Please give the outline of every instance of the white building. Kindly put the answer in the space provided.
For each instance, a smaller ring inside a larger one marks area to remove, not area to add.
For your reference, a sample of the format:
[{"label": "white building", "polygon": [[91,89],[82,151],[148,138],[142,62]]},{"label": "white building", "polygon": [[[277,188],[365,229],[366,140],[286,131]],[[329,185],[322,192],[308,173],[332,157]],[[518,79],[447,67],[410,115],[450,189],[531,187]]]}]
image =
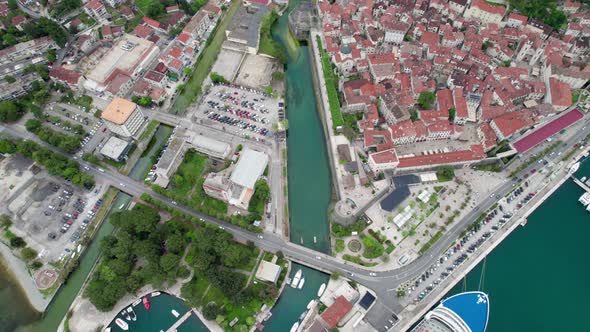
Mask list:
[{"label": "white building", "polygon": [[142,112],[136,104],[130,101],[120,98],[116,98],[102,111],[101,118],[105,120],[105,123],[108,129],[115,134],[122,137],[136,137],[145,122],[144,116]]},{"label": "white building", "polygon": [[502,6],[498,6],[492,5],[483,0],[474,0],[469,8],[465,12],[464,16],[466,20],[479,20],[482,24],[493,23],[500,23],[502,20],[506,12],[506,8]]},{"label": "white building", "polygon": [[268,157],[265,153],[256,151],[249,149],[244,149],[241,154],[240,158],[235,166],[229,179],[224,174],[218,173],[210,173],[205,180],[203,184],[203,188],[206,194],[215,198],[225,201],[231,205],[244,209],[248,208],[249,202],[254,193],[255,188],[255,184],[261,177],[268,164]]}]

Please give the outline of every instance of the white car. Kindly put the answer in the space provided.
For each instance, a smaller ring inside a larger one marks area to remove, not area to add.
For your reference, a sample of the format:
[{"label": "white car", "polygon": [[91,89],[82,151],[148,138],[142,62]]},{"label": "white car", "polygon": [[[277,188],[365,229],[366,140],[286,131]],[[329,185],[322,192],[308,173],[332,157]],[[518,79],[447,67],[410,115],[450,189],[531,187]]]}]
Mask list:
[{"label": "white car", "polygon": [[263,236],[262,235],[258,235],[259,240],[260,239],[263,239]]},{"label": "white car", "polygon": [[372,276],[376,276],[376,273],[372,272],[370,272],[369,275]]},{"label": "white car", "polygon": [[125,184],[121,183],[120,182],[120,186],[125,187]]}]

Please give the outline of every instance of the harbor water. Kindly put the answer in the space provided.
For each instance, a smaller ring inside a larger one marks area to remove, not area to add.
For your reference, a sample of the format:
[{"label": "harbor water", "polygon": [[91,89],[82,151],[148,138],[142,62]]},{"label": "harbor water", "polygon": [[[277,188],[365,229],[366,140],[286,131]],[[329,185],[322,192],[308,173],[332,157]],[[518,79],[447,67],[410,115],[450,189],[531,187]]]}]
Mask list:
[{"label": "harbor water", "polygon": [[[587,300],[590,296],[590,289],[587,285],[590,269],[584,244],[588,242],[590,231],[590,215],[578,200],[584,191],[571,180],[568,180],[536,210],[529,216],[525,227],[519,227],[488,255],[485,261],[485,270],[482,275],[483,261],[445,297],[467,290],[477,290],[480,286],[480,278],[483,276],[481,289],[490,295],[490,317],[487,332],[522,331],[553,332],[590,331],[584,317],[589,307]],[[584,162],[575,177],[590,176],[590,162]]]}]

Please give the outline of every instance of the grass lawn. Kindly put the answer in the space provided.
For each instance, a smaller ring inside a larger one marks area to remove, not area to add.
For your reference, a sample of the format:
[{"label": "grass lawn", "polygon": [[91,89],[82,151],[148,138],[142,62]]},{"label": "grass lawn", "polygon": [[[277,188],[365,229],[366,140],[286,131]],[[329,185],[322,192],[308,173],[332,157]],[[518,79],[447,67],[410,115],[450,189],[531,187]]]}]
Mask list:
[{"label": "grass lawn", "polygon": [[222,44],[225,39],[225,33],[226,29],[240,5],[242,1],[234,1],[228,10],[226,15],[221,21],[216,28],[213,36],[210,36],[205,48],[199,57],[195,68],[191,77],[186,84],[184,90],[177,98],[171,109],[172,114],[176,114],[184,112],[188,107],[197,97],[201,92],[202,83],[208,75],[221,49]]},{"label": "grass lawn", "polygon": [[332,126],[334,130],[344,124],[344,120],[341,112],[337,89],[336,90],[337,83],[337,79],[332,69],[332,65],[328,54],[323,48],[319,35],[317,41],[320,54],[321,58],[322,68],[324,76],[328,98],[330,110],[332,118]]},{"label": "grass lawn", "polygon": [[211,285],[207,293],[203,299],[202,303],[205,305],[211,301],[215,302],[219,305],[221,305],[228,301],[225,297],[222,291],[217,288],[216,287]]},{"label": "grass lawn", "polygon": [[364,235],[360,237],[362,242],[364,246],[363,257],[371,259],[373,258],[377,258],[383,255],[384,251],[384,249],[383,245],[372,236],[370,235]]},{"label": "grass lawn", "polygon": [[180,195],[185,197],[189,196],[194,186],[198,181],[202,174],[205,165],[208,160],[207,156],[191,150],[189,150],[186,154],[183,161],[172,178],[170,189],[174,194]]},{"label": "grass lawn", "polygon": [[263,17],[261,24],[260,33],[259,53],[266,54],[278,59],[282,62],[286,62],[286,56],[283,51],[280,45],[272,38],[271,31],[271,27],[274,22],[279,18],[278,14],[273,10]]},{"label": "grass lawn", "polygon": [[344,251],[345,248],[345,244],[343,239],[336,239],[335,246],[335,250],[336,252],[340,252]]}]

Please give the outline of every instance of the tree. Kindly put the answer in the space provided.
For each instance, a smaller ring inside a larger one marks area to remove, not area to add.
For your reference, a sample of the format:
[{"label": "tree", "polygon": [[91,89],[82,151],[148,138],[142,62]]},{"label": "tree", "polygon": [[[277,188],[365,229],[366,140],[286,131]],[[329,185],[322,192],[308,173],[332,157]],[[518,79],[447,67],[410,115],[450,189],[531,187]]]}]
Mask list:
[{"label": "tree", "polygon": [[1,101],[0,104],[0,122],[13,122],[17,121],[21,117],[23,113],[19,108],[15,102],[9,101]]},{"label": "tree", "polygon": [[337,271],[333,272],[330,276],[330,277],[332,280],[336,280],[340,278],[341,274],[340,272]]},{"label": "tree", "polygon": [[266,95],[271,96],[273,95],[273,90],[271,85],[267,85],[269,86],[265,86],[264,89]]},{"label": "tree", "polygon": [[436,99],[436,95],[433,92],[429,91],[424,91],[422,92],[421,92],[418,99],[418,104],[424,109],[429,109]]},{"label": "tree", "polygon": [[16,79],[12,76],[10,75],[6,75],[4,78],[7,83],[12,83],[16,82]]},{"label": "tree", "polygon": [[485,52],[491,45],[492,47],[492,42],[488,40],[486,40],[486,41],[482,43],[482,47],[480,48]]},{"label": "tree", "polygon": [[17,10],[18,8],[17,0],[8,0],[8,5],[9,9],[13,10]]},{"label": "tree", "polygon": [[39,261],[35,261],[33,262],[32,262],[30,266],[32,270],[37,270],[43,266],[43,265],[44,264]]},{"label": "tree", "polygon": [[455,108],[451,108],[448,110],[449,116],[448,114],[448,118],[450,122],[454,122],[456,114],[456,110]]},{"label": "tree", "polygon": [[26,127],[27,131],[35,133],[42,127],[42,122],[36,119],[28,119],[25,124],[25,129]]},{"label": "tree", "polygon": [[0,153],[12,154],[16,152],[16,146],[12,141],[5,139],[0,139]]},{"label": "tree", "polygon": [[10,239],[10,246],[14,248],[21,248],[26,246],[26,243],[23,238],[16,236]]},{"label": "tree", "polygon": [[436,173],[438,178],[440,182],[451,181],[454,177],[454,170],[452,167],[448,166],[443,166],[438,169]]},{"label": "tree", "polygon": [[18,42],[17,38],[13,35],[9,33],[7,33],[2,36],[2,37],[4,44],[11,45],[16,45]]},{"label": "tree", "polygon": [[213,320],[217,317],[218,311],[218,305],[214,302],[209,302],[203,309],[203,315],[205,319],[209,320]]},{"label": "tree", "polygon": [[26,247],[21,250],[21,252],[22,256],[25,261],[29,261],[37,257],[38,253],[34,249],[27,247]]},{"label": "tree", "polygon": [[414,109],[411,113],[410,120],[413,122],[417,121],[419,118],[419,113],[415,110]]},{"label": "tree", "polygon": [[216,72],[211,72],[210,77],[213,83],[229,83],[224,77]]},{"label": "tree", "polygon": [[179,256],[175,254],[170,253],[165,255],[160,258],[160,266],[163,270],[167,272],[172,270],[173,269],[178,265],[180,261],[180,257]]},{"label": "tree", "polygon": [[48,50],[46,55],[48,62],[52,63],[56,61],[57,59],[57,54],[55,49],[50,49]]}]

